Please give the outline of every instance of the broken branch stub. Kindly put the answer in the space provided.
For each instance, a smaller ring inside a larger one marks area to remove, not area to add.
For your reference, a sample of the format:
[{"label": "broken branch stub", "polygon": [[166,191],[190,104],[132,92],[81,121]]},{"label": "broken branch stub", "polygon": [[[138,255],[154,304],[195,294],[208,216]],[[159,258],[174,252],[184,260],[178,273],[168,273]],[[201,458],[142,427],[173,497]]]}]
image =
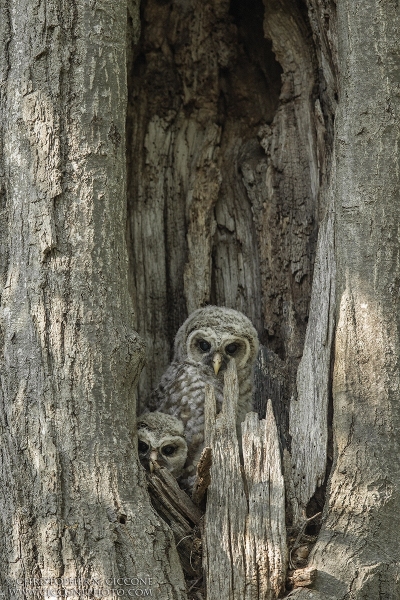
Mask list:
[{"label": "broken branch stub", "polygon": [[205,409],[205,441],[212,451],[211,483],[208,492],[205,521],[204,564],[208,600],[275,600],[282,590],[285,580],[287,563],[284,488],[277,430],[270,401],[268,405],[266,419],[260,422],[256,413],[249,413],[243,425],[243,450],[244,468],[241,464],[235,417],[239,393],[235,363],[231,360],[225,378],[223,407],[220,414],[216,415],[214,390],[210,387],[206,388]]}]

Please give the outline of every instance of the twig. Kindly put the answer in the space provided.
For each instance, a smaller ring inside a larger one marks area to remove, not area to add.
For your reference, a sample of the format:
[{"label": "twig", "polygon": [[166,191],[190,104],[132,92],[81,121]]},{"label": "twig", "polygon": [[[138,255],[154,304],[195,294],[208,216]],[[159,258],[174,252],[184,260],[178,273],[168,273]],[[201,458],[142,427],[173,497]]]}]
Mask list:
[{"label": "twig", "polygon": [[289,554],[289,564],[290,568],[294,569],[297,567],[293,564],[292,557],[292,552],[297,549],[301,545],[301,541],[304,534],[306,528],[309,523],[318,517],[323,513],[319,512],[304,521],[300,528],[299,532],[292,547],[291,548]]},{"label": "twig", "polygon": [[200,504],[209,486],[211,481],[210,472],[211,464],[212,466],[211,448],[205,447],[202,452],[197,467],[195,482],[193,487],[192,500],[196,505]]}]

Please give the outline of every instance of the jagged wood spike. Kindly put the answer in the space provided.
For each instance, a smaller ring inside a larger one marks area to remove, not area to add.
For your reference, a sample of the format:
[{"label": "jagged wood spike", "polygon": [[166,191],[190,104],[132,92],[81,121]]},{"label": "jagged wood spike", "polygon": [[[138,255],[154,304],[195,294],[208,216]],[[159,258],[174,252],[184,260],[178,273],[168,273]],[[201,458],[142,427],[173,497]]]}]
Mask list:
[{"label": "jagged wood spike", "polygon": [[235,360],[230,359],[224,378],[224,388],[222,410],[222,414],[225,418],[227,424],[236,426],[236,417],[239,395],[239,387]]},{"label": "jagged wood spike", "polygon": [[208,492],[205,520],[204,561],[207,595],[208,600],[243,600],[245,593],[245,558],[244,554],[247,505],[242,476],[234,415],[238,397],[237,379],[234,360],[230,362],[225,378],[224,399],[222,411],[210,426],[211,435],[207,444],[211,447],[212,453],[211,482]]},{"label": "jagged wood spike", "polygon": [[256,413],[248,413],[245,421],[242,425],[244,468],[248,491],[249,513],[246,534],[246,579],[248,583],[245,600],[272,600],[278,597],[284,587],[287,563],[287,554],[285,520],[285,497],[278,434],[270,399],[267,405],[266,419],[260,422]]},{"label": "jagged wood spike", "polygon": [[290,403],[290,424],[292,468],[291,476],[295,497],[291,498],[294,522],[298,526],[303,519],[306,506],[318,487],[322,485],[326,474],[328,435],[328,405],[331,382],[331,352],[333,340],[335,316],[335,278],[334,249],[334,216],[331,210],[320,228],[313,280],[309,319],[303,353],[297,372],[297,398]]},{"label": "jagged wood spike", "polygon": [[230,361],[225,378],[223,409],[212,423],[212,391],[207,389],[206,398],[207,445],[211,447],[212,455],[211,482],[208,493],[205,521],[204,562],[207,593],[208,600],[275,600],[283,590],[286,575],[287,557],[286,543],[284,483],[283,479],[278,434],[271,403],[268,402],[266,419],[260,422],[256,413],[249,413],[243,426],[243,451],[244,469],[241,465],[235,415],[239,392],[234,361]]}]

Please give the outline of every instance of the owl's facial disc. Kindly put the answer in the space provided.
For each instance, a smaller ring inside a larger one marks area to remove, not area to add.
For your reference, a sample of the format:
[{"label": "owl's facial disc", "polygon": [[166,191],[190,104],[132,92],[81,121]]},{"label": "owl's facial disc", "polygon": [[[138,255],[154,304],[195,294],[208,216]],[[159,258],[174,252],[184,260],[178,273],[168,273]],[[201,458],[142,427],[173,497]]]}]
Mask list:
[{"label": "owl's facial disc", "polygon": [[187,457],[187,443],[183,437],[170,435],[161,438],[148,429],[138,430],[138,452],[140,461],[143,467],[151,473],[158,467],[165,467],[177,478],[180,474]]},{"label": "owl's facial disc", "polygon": [[225,356],[229,357],[234,359],[238,369],[242,368],[247,362],[250,356],[251,351],[250,344],[247,338],[243,337],[236,337],[227,340],[224,345],[224,352]]},{"label": "owl's facial disc", "polygon": [[188,357],[195,361],[209,366],[213,371],[215,375],[221,378],[231,358],[235,360],[238,369],[243,367],[249,359],[251,352],[249,340],[244,336],[236,336],[228,331],[216,332],[211,328],[205,327],[194,331],[188,336],[187,345],[187,349]]}]

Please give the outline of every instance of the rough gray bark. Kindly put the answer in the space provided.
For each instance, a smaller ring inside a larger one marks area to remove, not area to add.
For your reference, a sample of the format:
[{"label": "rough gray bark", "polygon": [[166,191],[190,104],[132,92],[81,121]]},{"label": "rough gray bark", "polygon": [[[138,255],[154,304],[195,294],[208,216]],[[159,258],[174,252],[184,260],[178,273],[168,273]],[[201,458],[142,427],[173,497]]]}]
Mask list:
[{"label": "rough gray bark", "polygon": [[213,389],[209,388],[206,393],[205,416],[205,442],[212,452],[211,483],[208,491],[204,530],[204,551],[207,597],[211,600],[219,598],[236,600],[272,600],[277,598],[283,590],[286,576],[287,550],[286,544],[284,483],[281,466],[278,435],[270,401],[268,405],[266,419],[260,422],[256,413],[248,413],[242,427],[243,468],[241,464],[236,428],[236,411],[238,396],[238,383],[233,360],[225,376],[223,405],[221,413],[217,415]]},{"label": "rough gray bark", "polygon": [[[328,434],[327,409],[335,284],[337,324],[333,393],[335,458],[323,528],[311,560],[318,572],[314,594],[317,598],[399,598],[399,544],[393,531],[399,508],[398,430],[398,282],[398,122],[399,14],[396,1],[352,3],[347,0],[334,0],[307,0],[307,4],[285,0],[143,1],[141,42],[136,4],[129,1],[128,230],[131,293],[137,313],[133,317],[127,292],[124,193],[125,27],[126,5],[103,0],[95,4],[4,0],[0,1],[1,153],[0,157],[1,411],[0,576],[4,591],[17,578],[51,575],[150,575],[166,597],[183,597],[182,577],[171,535],[151,510],[135,460],[133,390],[143,359],[143,346],[131,327],[135,324],[148,345],[147,369],[139,388],[142,403],[168,363],[174,333],[191,310],[212,301],[242,310],[255,322],[263,347],[257,375],[257,409],[262,416],[271,390],[287,467],[286,477],[296,523],[325,476]],[[237,453],[230,478],[242,486]],[[313,291],[311,285],[318,228],[321,224]],[[311,591],[298,590],[292,596],[308,599]],[[135,554],[132,538],[142,551]]]},{"label": "rough gray bark", "polygon": [[[400,471],[397,458],[399,451],[399,366],[400,344],[397,318],[400,280],[398,229],[399,215],[399,179],[397,146],[399,138],[399,93],[398,74],[400,66],[399,39],[400,16],[397,3],[389,2],[384,5],[374,0],[357,4],[343,0],[338,2],[339,76],[340,95],[336,120],[336,177],[331,181],[336,201],[335,250],[337,266],[337,307],[338,323],[335,344],[335,361],[333,385],[334,419],[334,463],[323,527],[313,555],[313,563],[318,569],[316,586],[321,598],[360,599],[396,599],[400,597],[400,550],[397,526],[400,503]],[[306,592],[295,597],[307,598]]]},{"label": "rough gray bark", "polygon": [[[133,329],[133,317],[127,277],[125,182],[126,48],[126,6],[125,2],[69,3],[47,0],[41,3],[5,0],[0,3],[1,92],[1,271],[0,501],[0,586],[5,598],[44,597],[49,590],[45,577],[77,578],[80,596],[90,593],[91,584],[84,580],[120,577],[151,577],[153,593],[173,598],[185,598],[182,573],[171,535],[151,508],[137,461],[136,445],[132,437],[135,420],[132,392],[143,364],[144,345]],[[22,589],[34,577],[34,593]]]}]

